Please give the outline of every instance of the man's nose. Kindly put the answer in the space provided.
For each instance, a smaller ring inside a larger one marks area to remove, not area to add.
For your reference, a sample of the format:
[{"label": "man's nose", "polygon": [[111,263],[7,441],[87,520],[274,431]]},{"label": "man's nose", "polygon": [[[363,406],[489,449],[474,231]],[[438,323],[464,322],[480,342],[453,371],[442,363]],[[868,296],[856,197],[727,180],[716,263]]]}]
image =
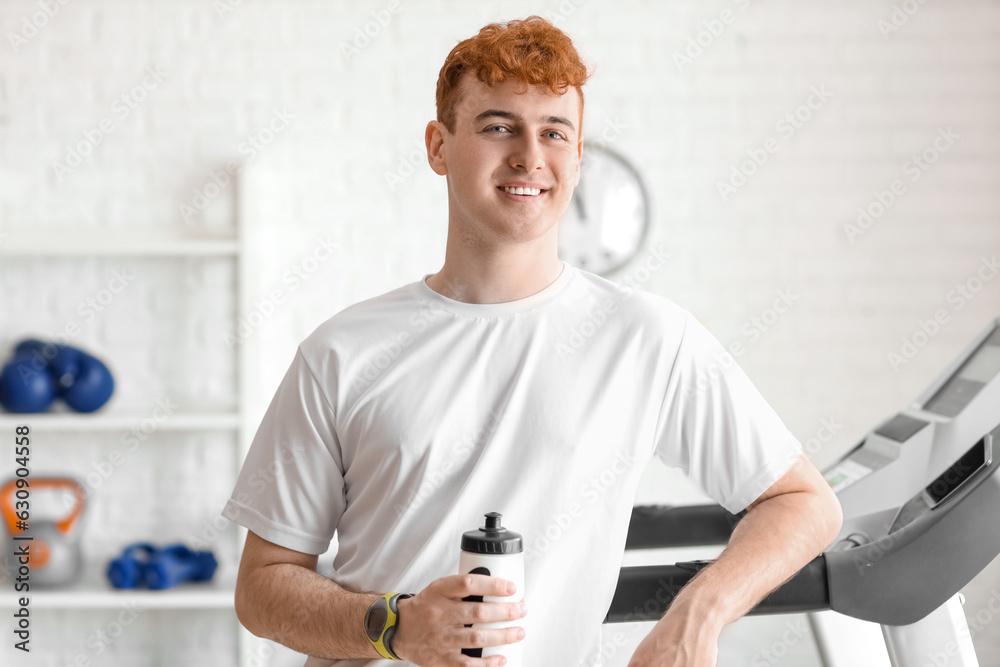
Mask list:
[{"label": "man's nose", "polygon": [[512,167],[523,169],[529,172],[540,169],[544,166],[544,160],[539,138],[533,135],[524,135],[517,143],[515,149],[511,155],[510,159],[510,163]]}]

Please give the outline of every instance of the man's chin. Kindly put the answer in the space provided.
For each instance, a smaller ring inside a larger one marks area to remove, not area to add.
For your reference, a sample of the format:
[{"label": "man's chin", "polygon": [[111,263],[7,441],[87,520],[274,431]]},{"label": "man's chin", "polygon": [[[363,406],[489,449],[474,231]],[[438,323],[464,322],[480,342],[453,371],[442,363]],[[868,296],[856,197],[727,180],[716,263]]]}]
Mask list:
[{"label": "man's chin", "polygon": [[514,242],[524,242],[536,240],[553,230],[559,221],[550,215],[542,216],[526,216],[513,219],[509,218],[494,221],[491,227],[499,237]]}]

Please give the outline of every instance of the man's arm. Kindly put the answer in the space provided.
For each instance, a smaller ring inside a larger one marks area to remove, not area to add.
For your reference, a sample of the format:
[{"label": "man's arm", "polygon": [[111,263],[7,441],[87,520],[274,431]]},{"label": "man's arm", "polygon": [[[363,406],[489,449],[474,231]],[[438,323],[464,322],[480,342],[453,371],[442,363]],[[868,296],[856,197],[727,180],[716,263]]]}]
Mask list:
[{"label": "man's arm", "polygon": [[[363,631],[363,619],[368,608],[381,593],[349,591],[315,571],[318,557],[281,547],[248,531],[237,580],[235,606],[238,619],[253,635],[267,638],[307,655],[328,659],[362,658],[381,659]],[[499,667],[504,659],[500,656],[478,659],[461,656],[460,649],[493,646],[518,641],[524,637],[520,627],[492,630],[465,628],[467,624],[514,620],[526,615],[523,606],[516,603],[462,602],[463,597],[479,595],[503,596],[513,594],[513,584],[503,579],[481,575],[455,575],[435,580],[416,596],[398,602],[399,619],[393,647],[401,658],[423,665],[477,665],[483,667]]]},{"label": "man's arm", "polygon": [[839,533],[842,523],[842,513],[839,501],[821,474],[803,453],[792,468],[749,506],[746,515],[737,525],[726,548],[716,561],[702,570],[677,595],[666,613],[638,647],[630,663],[630,667],[650,667],[654,666],[715,667],[719,635],[725,625],[741,617],[818,555]]},{"label": "man's arm", "polygon": [[248,531],[238,575],[235,596],[235,608],[239,621],[254,635],[267,638],[305,654],[327,659],[348,658],[364,658],[377,659],[381,657],[364,634],[361,620],[372,602],[380,596],[376,593],[358,593],[349,591],[315,571],[319,557],[281,547]]}]

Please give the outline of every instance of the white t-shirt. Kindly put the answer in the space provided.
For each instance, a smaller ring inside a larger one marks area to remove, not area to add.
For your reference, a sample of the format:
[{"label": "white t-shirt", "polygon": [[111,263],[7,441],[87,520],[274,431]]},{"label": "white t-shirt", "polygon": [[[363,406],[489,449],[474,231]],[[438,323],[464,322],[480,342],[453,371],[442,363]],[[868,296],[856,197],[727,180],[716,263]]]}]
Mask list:
[{"label": "white t-shirt", "polygon": [[[418,592],[436,578],[458,573],[461,534],[483,525],[485,512],[501,512],[504,526],[524,536],[526,616],[523,648],[526,665],[600,665],[602,623],[615,590],[637,484],[652,455],[686,472],[705,492],[731,512],[740,512],[791,467],[802,448],[723,347],[689,312],[665,298],[623,286],[565,263],[560,276],[540,292],[516,301],[492,304],[465,304],[437,294],[422,279],[346,308],[318,327],[300,345],[261,422],[224,515],[271,542],[303,553],[322,554],[338,534],[333,580],[352,588],[380,592]],[[363,660],[329,661],[311,658],[306,666],[368,664]]]}]

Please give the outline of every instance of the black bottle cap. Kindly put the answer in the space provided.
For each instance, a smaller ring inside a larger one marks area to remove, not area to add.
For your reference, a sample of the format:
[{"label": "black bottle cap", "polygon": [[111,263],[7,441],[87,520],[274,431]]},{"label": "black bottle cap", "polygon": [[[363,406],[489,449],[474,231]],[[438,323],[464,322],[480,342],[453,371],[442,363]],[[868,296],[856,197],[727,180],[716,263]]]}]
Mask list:
[{"label": "black bottle cap", "polygon": [[523,549],[523,543],[521,535],[508,530],[501,525],[502,514],[494,512],[486,513],[486,525],[477,530],[464,533],[461,542],[461,549],[468,552],[483,554],[508,554],[521,553]]}]

